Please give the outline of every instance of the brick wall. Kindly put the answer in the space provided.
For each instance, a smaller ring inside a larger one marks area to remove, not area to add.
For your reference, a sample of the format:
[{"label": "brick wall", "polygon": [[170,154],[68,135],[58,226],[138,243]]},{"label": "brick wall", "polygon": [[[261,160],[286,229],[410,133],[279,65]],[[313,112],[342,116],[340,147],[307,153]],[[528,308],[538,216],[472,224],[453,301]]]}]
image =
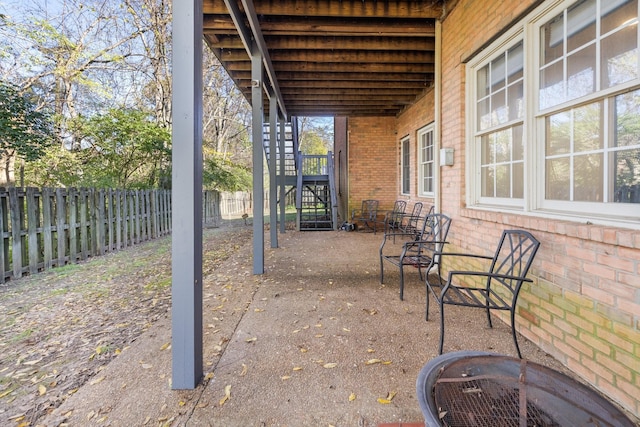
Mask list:
[{"label": "brick wall", "polygon": [[381,209],[391,209],[399,191],[398,182],[399,147],[396,132],[396,121],[394,117],[371,117],[357,118],[351,117],[348,121],[348,136],[349,146],[348,151],[349,163],[349,210],[360,209],[362,200],[369,199],[379,199]]},{"label": "brick wall", "polygon": [[[518,0],[496,1],[460,0],[442,25],[442,145],[455,148],[455,166],[441,168],[441,183],[442,211],[453,217],[449,249],[488,254],[492,253],[503,229],[516,227],[530,230],[542,243],[530,275],[536,283],[526,288],[520,300],[517,319],[519,331],[563,363],[606,395],[640,418],[640,281],[640,232],[631,229],[615,228],[530,216],[467,209],[465,205],[465,93],[465,68],[462,62],[486,42],[506,27],[535,2]],[[415,112],[409,109],[398,122],[417,124],[416,118],[404,117]]]},{"label": "brick wall", "polygon": [[417,131],[433,122],[435,113],[434,105],[435,99],[434,90],[430,89],[425,92],[422,97],[405,112],[398,119],[397,125],[398,145],[401,138],[408,136],[410,139],[411,170],[410,168],[411,184],[409,196],[403,195],[399,195],[396,197],[408,200],[408,209],[410,209],[413,202],[421,201],[425,207],[435,204],[434,198],[418,197],[418,171],[417,166],[418,154]]}]

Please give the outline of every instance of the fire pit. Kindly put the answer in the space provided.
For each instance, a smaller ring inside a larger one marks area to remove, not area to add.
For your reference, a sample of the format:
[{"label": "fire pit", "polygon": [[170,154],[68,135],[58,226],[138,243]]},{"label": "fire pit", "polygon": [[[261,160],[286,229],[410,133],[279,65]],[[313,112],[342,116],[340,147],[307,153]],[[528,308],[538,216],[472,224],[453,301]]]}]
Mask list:
[{"label": "fire pit", "polygon": [[526,360],[488,353],[476,352],[455,352],[436,357],[423,367],[417,381],[417,392],[426,426],[485,426],[490,427],[513,426],[519,427],[626,426],[631,427],[635,425],[616,407],[590,388],[554,370]]}]

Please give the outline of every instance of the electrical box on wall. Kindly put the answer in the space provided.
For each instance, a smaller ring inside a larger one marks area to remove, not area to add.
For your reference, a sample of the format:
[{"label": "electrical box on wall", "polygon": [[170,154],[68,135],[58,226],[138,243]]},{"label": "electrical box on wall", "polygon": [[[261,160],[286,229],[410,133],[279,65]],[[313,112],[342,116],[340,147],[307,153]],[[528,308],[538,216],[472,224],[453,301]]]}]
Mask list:
[{"label": "electrical box on wall", "polygon": [[440,151],[440,165],[443,166],[452,166],[454,163],[454,149],[452,148],[441,148]]}]

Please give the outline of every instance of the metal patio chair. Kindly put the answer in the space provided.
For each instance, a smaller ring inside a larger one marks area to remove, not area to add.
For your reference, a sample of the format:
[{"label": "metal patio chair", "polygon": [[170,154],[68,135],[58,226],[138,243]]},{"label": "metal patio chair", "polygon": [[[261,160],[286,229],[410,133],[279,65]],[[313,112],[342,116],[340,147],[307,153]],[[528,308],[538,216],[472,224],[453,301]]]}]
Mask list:
[{"label": "metal patio chair", "polygon": [[[428,275],[425,281],[427,289],[426,308],[426,321],[429,315],[429,292],[433,295],[440,308],[440,331],[439,354],[443,352],[445,304],[485,309],[489,327],[492,327],[491,310],[502,310],[510,312],[511,330],[518,356],[522,359],[515,328],[515,313],[517,301],[523,282],[533,282],[526,277],[540,244],[529,232],[521,230],[504,230],[494,255],[490,256],[457,253],[435,252],[433,256],[439,258],[437,265],[439,275]],[[445,281],[440,274],[441,263],[449,257],[457,257],[455,266],[465,259],[478,261],[488,263],[488,267],[484,269],[476,269],[449,271]]]},{"label": "metal patio chair", "polygon": [[405,200],[396,200],[394,203],[393,209],[385,213],[384,220],[384,229],[385,233],[391,230],[398,229],[402,225],[402,220],[405,215],[407,203]]},{"label": "metal patio chair", "polygon": [[368,228],[375,232],[378,213],[379,200],[368,199],[362,201],[362,206],[360,210],[354,209],[351,215],[351,223],[357,222],[358,224]]},{"label": "metal patio chair", "polygon": [[422,269],[428,267],[426,275],[438,262],[434,260],[433,254],[441,249],[441,247],[446,241],[452,219],[443,214],[430,214],[423,217],[420,232],[416,234],[414,240],[409,241],[404,243],[400,254],[385,254],[385,246],[388,241],[395,236],[404,234],[390,232],[385,234],[379,250],[380,258],[380,283],[384,283],[384,263],[385,261],[399,268],[400,278],[400,299],[403,300],[404,284],[404,266],[411,266],[417,268],[422,280]]}]

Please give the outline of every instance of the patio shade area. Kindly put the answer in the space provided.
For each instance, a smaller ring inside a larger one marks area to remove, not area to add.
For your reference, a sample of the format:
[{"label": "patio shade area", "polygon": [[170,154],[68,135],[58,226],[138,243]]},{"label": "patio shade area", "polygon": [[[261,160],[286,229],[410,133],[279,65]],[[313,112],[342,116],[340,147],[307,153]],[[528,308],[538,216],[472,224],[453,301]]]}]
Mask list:
[{"label": "patio shade area", "polygon": [[[103,425],[150,425],[163,424],[194,426],[212,425],[235,426],[376,426],[388,423],[419,423],[423,421],[416,391],[416,381],[421,368],[438,354],[439,321],[424,321],[425,288],[416,270],[406,273],[405,301],[398,299],[398,275],[390,272],[384,286],[379,283],[378,249],[382,236],[372,233],[335,231],[319,233],[289,231],[281,237],[281,248],[266,251],[266,273],[259,276],[252,275],[248,241],[218,269],[204,279],[204,360],[205,380],[194,390],[170,390],[171,352],[165,347],[171,338],[168,317],[160,320],[100,373],[100,380],[88,383],[43,421],[42,425],[56,425],[63,420],[71,425],[82,425],[103,418]],[[486,351],[515,356],[509,327],[499,321],[489,330],[483,311],[463,309],[448,311],[445,351],[466,350]],[[520,339],[524,358],[558,369],[561,365],[526,339]]]},{"label": "patio shade area", "polygon": [[435,19],[443,17],[442,1],[421,2],[415,1],[382,2],[357,0],[337,1],[285,0],[281,1],[220,0],[203,0],[204,39],[247,99],[251,99],[252,78],[250,52],[256,48],[262,53],[266,76],[264,86],[267,91],[277,97],[284,116],[384,116],[395,115],[412,102],[426,89],[433,85],[435,56]]}]

